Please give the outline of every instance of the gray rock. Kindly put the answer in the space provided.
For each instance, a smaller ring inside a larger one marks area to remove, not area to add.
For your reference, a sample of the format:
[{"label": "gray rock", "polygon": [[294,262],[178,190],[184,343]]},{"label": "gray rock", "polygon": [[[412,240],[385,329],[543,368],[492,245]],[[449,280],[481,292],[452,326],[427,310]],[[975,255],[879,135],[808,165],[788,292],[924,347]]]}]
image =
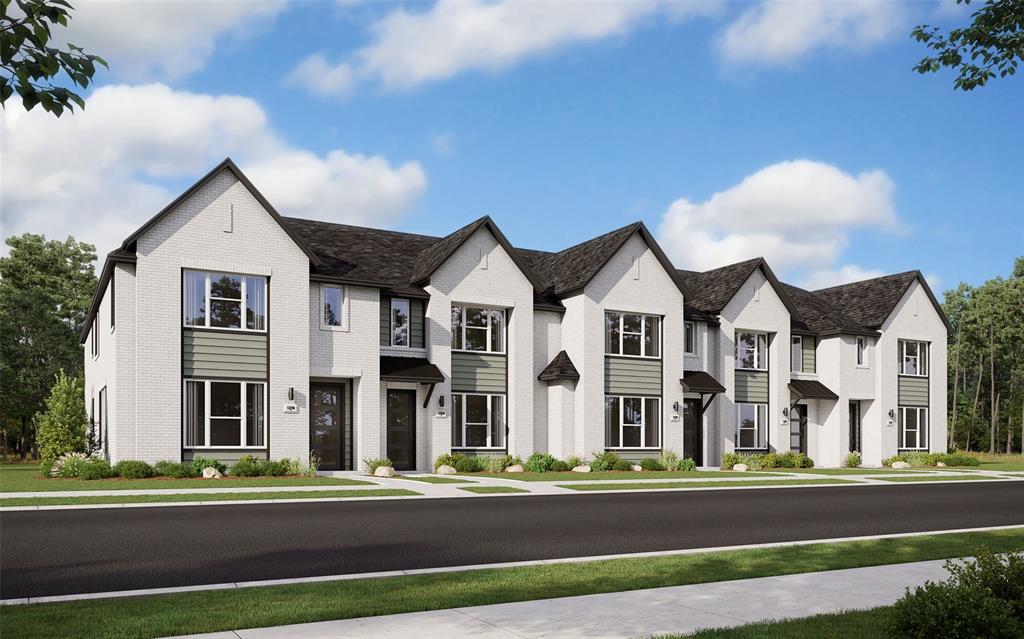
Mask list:
[{"label": "gray rock", "polygon": [[590,465],[583,464],[573,468],[571,472],[586,473],[592,472],[591,471]]},{"label": "gray rock", "polygon": [[943,461],[939,461],[936,463],[936,467],[940,467],[943,468],[947,466],[946,463],[942,462]]},{"label": "gray rock", "polygon": [[643,467],[637,464],[633,464],[631,468],[632,471],[637,472],[643,471]]},{"label": "gray rock", "polygon": [[904,461],[896,461],[890,466],[894,469],[907,469],[912,468],[910,464]]},{"label": "gray rock", "polygon": [[452,475],[457,474],[458,471],[453,467],[447,464],[443,464],[436,469],[436,474],[443,475]]},{"label": "gray rock", "polygon": [[520,464],[515,464],[507,467],[504,472],[511,473],[520,473],[524,472],[524,467]]},{"label": "gray rock", "polygon": [[394,477],[396,474],[393,468],[389,466],[380,466],[374,471],[374,476],[379,477]]},{"label": "gray rock", "polygon": [[207,467],[203,469],[202,474],[203,478],[210,479],[219,479],[223,477],[222,473],[214,467]]},{"label": "gray rock", "polygon": [[748,467],[746,464],[740,463],[739,464],[735,464],[732,469],[734,471],[740,472],[744,472],[748,471]]}]

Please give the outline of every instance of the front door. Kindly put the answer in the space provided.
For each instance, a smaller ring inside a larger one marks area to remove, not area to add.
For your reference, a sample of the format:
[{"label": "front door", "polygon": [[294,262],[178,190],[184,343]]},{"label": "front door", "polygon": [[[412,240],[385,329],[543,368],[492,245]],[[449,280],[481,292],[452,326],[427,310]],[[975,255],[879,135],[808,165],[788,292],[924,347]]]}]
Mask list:
[{"label": "front door", "polygon": [[683,456],[692,458],[697,466],[703,466],[703,420],[701,400],[695,399],[684,399],[683,408]]},{"label": "front door", "polygon": [[310,431],[310,452],[320,458],[320,470],[343,470],[343,394],[341,385],[311,384]]},{"label": "front door", "polygon": [[791,409],[790,414],[790,450],[794,452],[807,453],[807,425],[806,406],[798,404]]},{"label": "front door", "polygon": [[414,470],[416,465],[415,451],[416,429],[415,390],[387,390],[387,456],[391,460],[395,470]]},{"label": "front door", "polygon": [[859,401],[850,401],[849,406],[849,452],[861,452],[861,414]]}]

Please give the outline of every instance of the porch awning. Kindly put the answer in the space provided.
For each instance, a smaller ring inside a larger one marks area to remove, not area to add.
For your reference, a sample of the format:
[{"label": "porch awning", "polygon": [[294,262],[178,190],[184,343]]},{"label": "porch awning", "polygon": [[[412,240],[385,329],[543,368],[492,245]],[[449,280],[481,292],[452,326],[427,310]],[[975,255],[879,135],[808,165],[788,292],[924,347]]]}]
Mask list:
[{"label": "porch awning", "polygon": [[384,380],[413,382],[427,384],[442,383],[445,379],[442,372],[425,358],[386,356],[380,356],[380,378]]},{"label": "porch awning", "polygon": [[711,393],[722,393],[726,391],[725,387],[708,373],[704,371],[684,371],[684,376],[680,380],[682,386],[685,392],[698,393],[704,394]]},{"label": "porch awning", "polygon": [[792,380],[789,384],[789,388],[793,396],[797,399],[817,399],[838,400],[838,396],[821,382],[814,380]]}]

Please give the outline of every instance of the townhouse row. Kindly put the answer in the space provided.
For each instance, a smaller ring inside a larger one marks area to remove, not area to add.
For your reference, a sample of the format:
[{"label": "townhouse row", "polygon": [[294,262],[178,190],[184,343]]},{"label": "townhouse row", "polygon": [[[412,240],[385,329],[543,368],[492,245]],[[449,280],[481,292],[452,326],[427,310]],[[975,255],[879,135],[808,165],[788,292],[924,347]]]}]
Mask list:
[{"label": "townhouse row", "polygon": [[781,283],[761,258],[702,272],[677,270],[642,223],[635,223],[556,253],[515,248],[487,216],[442,238],[282,217],[230,160],[225,160],[124,241],[106,259],[84,331],[87,411],[102,451],[110,460],[269,457],[319,458],[321,469],[358,470],[363,459],[389,457],[398,469],[430,470],[436,457],[453,450],[475,455],[549,453],[561,458],[612,449],[628,459],[650,458],[665,448],[713,467],[727,451],[803,451],[822,467],[840,465],[849,451],[859,451],[870,466],[902,450],[945,451],[947,321],[920,272],[909,272],[812,292]]}]

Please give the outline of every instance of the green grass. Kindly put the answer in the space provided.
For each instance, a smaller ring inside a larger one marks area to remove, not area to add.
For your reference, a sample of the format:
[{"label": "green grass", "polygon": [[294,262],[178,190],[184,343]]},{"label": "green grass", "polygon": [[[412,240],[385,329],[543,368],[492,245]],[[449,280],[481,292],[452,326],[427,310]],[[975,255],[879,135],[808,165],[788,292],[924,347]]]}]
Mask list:
[{"label": "green grass", "polygon": [[321,477],[266,477],[248,478],[228,476],[218,480],[204,479],[177,479],[161,478],[130,480],[117,478],[111,479],[85,481],[74,479],[45,478],[39,475],[39,467],[35,464],[0,464],[0,492],[82,491],[97,490],[218,488],[228,489],[242,487],[278,487],[324,485],[344,486],[361,485],[377,485],[370,482],[345,478]]},{"label": "green grass", "polygon": [[981,462],[980,466],[961,468],[968,469],[1002,471],[1024,471],[1024,455],[1018,454],[999,454],[977,453],[970,453],[979,458]]},{"label": "green grass", "polygon": [[908,473],[927,472],[922,470],[896,470],[881,468],[787,468],[785,469],[780,468],[771,470],[770,472],[787,473],[808,474],[831,475],[839,476],[846,475],[904,474]]},{"label": "green grass", "polygon": [[143,503],[205,502],[210,501],[312,499],[400,496],[414,496],[422,494],[414,491],[402,489],[356,489],[346,490],[290,491],[231,493],[233,492],[164,494],[148,495],[116,495],[57,497],[0,498],[0,508],[9,507],[67,505]]},{"label": "green grass", "polygon": [[826,479],[783,479],[772,481],[734,481],[680,482],[640,483],[601,483],[566,485],[561,485],[558,487],[581,491],[620,490],[644,490],[690,488],[704,488],[750,486],[808,485],[855,484],[859,482],[840,479]]},{"label": "green grass", "polygon": [[953,481],[976,480],[997,480],[1002,478],[983,475],[977,475],[961,474],[959,475],[940,475],[912,477],[880,477],[879,480],[890,482],[930,482]]},{"label": "green grass", "polygon": [[845,639],[876,639],[889,636],[888,626],[892,613],[892,607],[882,607],[869,610],[861,610],[819,615],[805,618],[777,621],[759,622],[731,628],[703,630],[690,635],[667,635],[660,639],[807,639],[822,637],[841,637]]},{"label": "green grass", "polygon": [[469,487],[460,487],[460,490],[481,494],[512,493],[528,493],[529,491],[521,488],[509,486],[471,486]]},{"label": "green grass", "polygon": [[516,473],[494,473],[484,472],[471,474],[481,476],[522,481],[561,481],[624,480],[651,479],[699,479],[721,477],[771,477],[775,475],[753,472],[715,471],[606,471],[586,473],[567,472],[557,472],[535,473],[530,472]]},{"label": "green grass", "polygon": [[442,476],[408,476],[400,475],[395,478],[434,484],[470,483],[476,483],[471,480],[461,478],[457,478]]},{"label": "green grass", "polygon": [[3,607],[3,639],[95,638],[100,639],[146,638],[361,617],[681,585],[939,559],[964,556],[983,543],[995,553],[1024,550],[1024,529],[897,538],[602,561],[582,565],[571,563],[369,579],[208,591],[156,596]]}]

